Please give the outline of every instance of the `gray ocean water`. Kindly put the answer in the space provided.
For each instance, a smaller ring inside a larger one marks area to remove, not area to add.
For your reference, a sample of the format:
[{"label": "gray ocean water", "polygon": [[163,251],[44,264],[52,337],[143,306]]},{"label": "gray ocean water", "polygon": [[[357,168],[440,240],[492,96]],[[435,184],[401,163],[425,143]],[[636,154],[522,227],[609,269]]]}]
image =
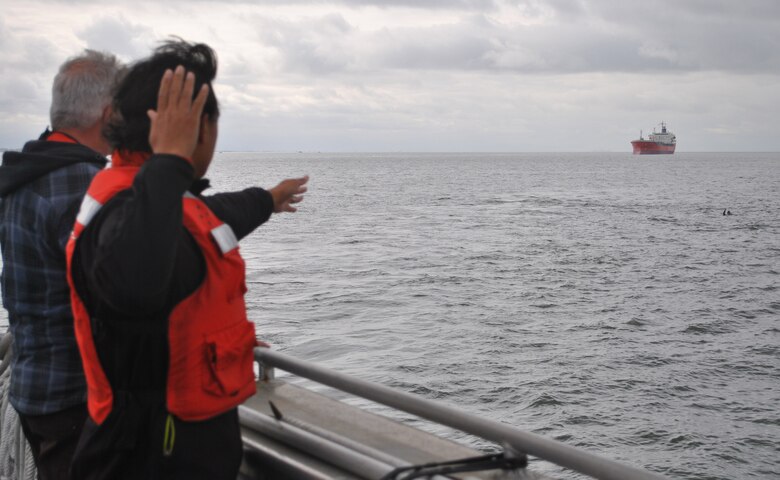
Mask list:
[{"label": "gray ocean water", "polygon": [[[210,170],[214,193],[254,185],[271,186],[285,177],[310,174],[310,190],[298,213],[276,216],[241,243],[247,266],[249,314],[262,338],[281,351],[366,379],[412,392],[619,460],[679,479],[780,479],[780,154],[680,153],[670,156],[635,156],[620,153],[508,154],[316,154],[219,153]],[[397,414],[397,418],[488,451],[491,444]],[[582,478],[535,460],[533,467],[561,478]]]},{"label": "gray ocean water", "polygon": [[[393,386],[676,478],[695,479],[780,478],[780,154],[681,154],[649,157],[626,154],[266,154],[223,153],[215,160],[211,176],[216,192],[255,184],[270,186],[286,176],[310,174],[310,191],[297,214],[277,216],[241,243],[248,270],[250,316],[262,337],[282,351],[370,380]],[[485,449],[490,446],[452,431],[447,435]],[[539,468],[565,478],[577,478],[542,464]]]}]

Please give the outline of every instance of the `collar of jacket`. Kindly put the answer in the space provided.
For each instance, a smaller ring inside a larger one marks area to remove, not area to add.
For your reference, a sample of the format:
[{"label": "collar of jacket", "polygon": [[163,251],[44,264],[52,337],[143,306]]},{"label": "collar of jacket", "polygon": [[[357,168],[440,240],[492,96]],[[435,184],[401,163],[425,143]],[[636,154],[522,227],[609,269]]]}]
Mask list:
[{"label": "collar of jacket", "polygon": [[126,150],[117,150],[112,153],[111,157],[112,165],[118,167],[140,167],[150,158],[152,154],[148,152],[133,152]]},{"label": "collar of jacket", "polygon": [[51,142],[69,143],[80,144],[78,140],[71,136],[65,133],[57,131],[53,131],[48,135],[46,136],[45,140]]},{"label": "collar of jacket", "polygon": [[[112,166],[121,167],[140,167],[150,158],[152,154],[147,152],[132,152],[125,150],[115,150],[112,154],[111,158],[112,162]],[[192,193],[196,195],[201,195],[203,191],[210,187],[210,183],[208,179],[202,178],[194,180],[189,190]]]}]

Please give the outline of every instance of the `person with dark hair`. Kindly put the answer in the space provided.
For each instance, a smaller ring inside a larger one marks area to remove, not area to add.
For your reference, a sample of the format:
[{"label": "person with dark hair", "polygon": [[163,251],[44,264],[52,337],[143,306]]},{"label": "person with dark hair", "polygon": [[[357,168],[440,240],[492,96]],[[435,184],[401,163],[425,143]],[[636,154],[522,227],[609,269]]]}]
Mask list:
[{"label": "person with dark hair", "polygon": [[86,384],[74,334],[66,272],[65,249],[80,203],[92,178],[105,166],[110,147],[102,132],[111,114],[112,91],[124,68],[113,55],[89,50],[62,63],[53,83],[50,113],[51,130],[47,129],[38,140],[26,143],[21,152],[5,152],[0,170],[0,241],[3,259],[2,294],[13,339],[13,351],[9,401],[18,413],[21,425],[30,445],[40,480],[65,478],[86,416]]},{"label": "person with dark hair", "polygon": [[275,213],[295,211],[309,177],[285,180],[269,190],[255,188],[209,196],[201,194],[209,183],[203,179],[215,150],[219,109],[212,85],[217,69],[216,56],[208,46],[176,40],[163,44],[148,58],[133,65],[118,88],[114,100],[115,115],[106,133],[113,144],[112,166],[95,177],[82,204],[68,249],[69,268],[76,333],[87,379],[89,415],[70,472],[73,479],[236,479],[243,454],[236,406],[254,393],[253,350],[257,343],[253,324],[246,320],[244,266],[237,243]]}]

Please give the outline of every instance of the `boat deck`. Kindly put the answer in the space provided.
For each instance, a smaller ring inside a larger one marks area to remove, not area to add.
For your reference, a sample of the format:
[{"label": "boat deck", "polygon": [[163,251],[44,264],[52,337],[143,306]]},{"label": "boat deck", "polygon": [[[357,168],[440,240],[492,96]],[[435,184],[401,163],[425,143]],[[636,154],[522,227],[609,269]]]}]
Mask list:
[{"label": "boat deck", "polygon": [[[317,457],[311,449],[300,450],[280,440],[284,435],[275,435],[273,423],[297,427],[338,444],[356,446],[369,457],[376,456],[381,461],[416,465],[479,456],[483,453],[384,417],[327,397],[323,395],[281,380],[258,381],[258,392],[245,403],[243,408],[262,414],[270,420],[261,433],[247,426],[242,417],[244,443],[248,446],[242,471],[246,478],[268,478],[323,479],[327,478],[350,479],[381,478],[370,472],[357,473],[348,471]],[[454,474],[450,478],[473,479],[494,479],[497,470],[476,473]],[[543,479],[543,477],[522,469],[514,472],[510,478],[521,480]],[[269,399],[283,415],[282,421],[276,420],[269,404]],[[264,474],[262,469],[273,469],[273,475]]]}]

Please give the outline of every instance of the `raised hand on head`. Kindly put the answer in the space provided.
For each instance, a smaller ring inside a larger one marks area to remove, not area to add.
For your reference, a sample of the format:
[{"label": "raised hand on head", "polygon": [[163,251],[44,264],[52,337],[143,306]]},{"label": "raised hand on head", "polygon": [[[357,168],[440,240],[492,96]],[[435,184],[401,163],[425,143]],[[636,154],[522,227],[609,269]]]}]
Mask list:
[{"label": "raised hand on head", "polygon": [[208,94],[208,84],[203,84],[197,95],[193,100],[195,77],[192,72],[185,72],[184,67],[180,65],[173,71],[167,69],[162,78],[158,94],[157,110],[151,109],[147,112],[151,121],[149,140],[153,153],[174,154],[190,159],[197,145],[201,119],[203,110]]}]

